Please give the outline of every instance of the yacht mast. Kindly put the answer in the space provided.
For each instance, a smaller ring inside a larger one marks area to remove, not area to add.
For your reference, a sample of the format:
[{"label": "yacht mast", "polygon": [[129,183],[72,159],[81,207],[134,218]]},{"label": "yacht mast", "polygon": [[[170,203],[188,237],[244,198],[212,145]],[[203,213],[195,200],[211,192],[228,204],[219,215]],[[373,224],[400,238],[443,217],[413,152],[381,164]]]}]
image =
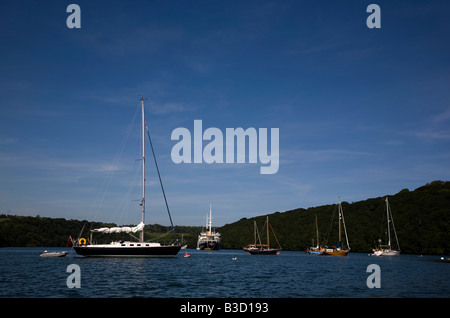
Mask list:
[{"label": "yacht mast", "polygon": [[[141,203],[142,209],[142,218],[141,223],[145,224],[144,220],[145,218],[145,126],[144,105],[144,99],[145,98],[141,97],[142,113],[142,199]],[[144,230],[143,228],[140,237],[140,242],[144,242]]]},{"label": "yacht mast", "polygon": [[341,242],[342,241],[341,236],[341,207],[340,197],[338,197],[338,218],[339,234],[339,242]]},{"label": "yacht mast", "polygon": [[386,197],[386,206],[387,220],[387,224],[388,240],[388,244],[390,250],[391,248],[391,244],[390,227],[390,222],[389,211],[389,207],[388,198]]},{"label": "yacht mast", "polygon": [[211,233],[212,229],[212,206],[210,202],[210,207],[209,222],[209,233]]},{"label": "yacht mast", "polygon": [[254,221],[254,235],[255,247],[257,243],[257,238],[256,240],[257,234],[257,228],[256,221]]},{"label": "yacht mast", "polygon": [[317,243],[317,247],[319,247],[319,236],[318,227],[317,214],[315,215],[316,231]]}]

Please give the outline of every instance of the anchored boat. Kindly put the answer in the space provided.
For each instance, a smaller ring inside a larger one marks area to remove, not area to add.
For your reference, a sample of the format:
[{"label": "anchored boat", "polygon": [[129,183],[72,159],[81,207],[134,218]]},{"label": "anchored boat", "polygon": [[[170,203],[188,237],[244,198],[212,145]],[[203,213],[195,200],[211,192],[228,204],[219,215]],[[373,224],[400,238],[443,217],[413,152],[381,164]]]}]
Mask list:
[{"label": "anchored boat", "polygon": [[[387,240],[387,245],[382,245],[381,242],[381,238],[378,240],[379,244],[378,248],[374,249],[372,255],[377,256],[398,256],[400,253],[400,249],[393,219],[391,210],[389,204],[387,196],[385,199],[386,205],[387,232],[386,230],[386,232],[388,237]],[[391,230],[392,228],[395,236],[396,244],[396,249],[393,249],[391,243]],[[392,226],[390,225],[392,222]]]},{"label": "anchored boat", "polygon": [[[142,198],[141,202],[142,212],[141,221],[136,227],[123,227],[101,228],[90,230],[90,241],[80,237],[75,241],[73,247],[78,254],[85,256],[96,256],[100,257],[107,256],[113,256],[128,257],[132,256],[143,257],[154,257],[175,256],[181,248],[176,236],[160,175],[148,128],[147,133],[155,162],[156,169],[158,173],[159,178],[174,236],[174,243],[165,245],[158,242],[146,242],[144,241],[145,197],[145,126],[144,98],[141,98],[142,126]],[[135,233],[140,231],[140,236],[137,242],[133,241],[115,241],[108,244],[93,244],[92,233],[131,233]]]},{"label": "anchored boat", "polygon": [[69,253],[65,251],[57,252],[50,252],[46,250],[44,252],[39,255],[42,257],[64,257]]},{"label": "anchored boat", "polygon": [[[339,239],[337,244],[333,246],[326,246],[323,251],[324,256],[325,255],[342,256],[347,256],[348,252],[349,254],[350,249],[347,232],[346,229],[344,216],[343,211],[340,200],[340,197],[338,200],[338,215],[339,235]],[[341,223],[342,223],[344,230],[346,240],[346,244],[345,247],[342,243],[342,237]]]},{"label": "anchored boat", "polygon": [[[259,232],[257,228],[256,221],[254,223],[254,228],[255,242],[254,244],[250,244],[245,248],[243,249],[245,250],[251,255],[278,255],[281,248],[273,230],[272,226],[269,223],[269,219],[267,215],[266,224],[265,222],[267,233],[267,244],[261,244],[261,240],[259,234]],[[272,232],[277,242],[279,247],[278,249],[274,248],[270,248],[269,233],[269,225],[272,230]],[[258,236],[259,244],[256,243],[256,242]]]},{"label": "anchored boat", "polygon": [[207,217],[206,231],[200,233],[198,237],[197,248],[197,250],[218,250],[220,249],[221,241],[221,235],[219,232],[215,232],[212,228],[212,208],[210,203],[210,209],[209,218]]},{"label": "anchored boat", "polygon": [[307,253],[312,254],[319,254],[319,255],[323,254],[323,249],[319,244],[319,235],[318,226],[317,215],[316,213],[315,218],[316,234],[317,244],[318,245],[314,246],[314,239],[311,246],[306,251]]}]

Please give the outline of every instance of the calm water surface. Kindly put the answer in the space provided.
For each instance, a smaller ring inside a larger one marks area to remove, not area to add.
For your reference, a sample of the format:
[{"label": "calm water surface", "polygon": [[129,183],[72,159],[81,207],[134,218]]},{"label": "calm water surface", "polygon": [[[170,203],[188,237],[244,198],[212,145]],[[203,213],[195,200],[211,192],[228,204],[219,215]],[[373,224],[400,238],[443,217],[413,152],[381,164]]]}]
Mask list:
[{"label": "calm water surface", "polygon": [[[395,297],[400,298],[407,297],[446,298],[450,297],[450,263],[439,262],[439,256],[402,255],[392,258],[372,257],[362,253],[351,253],[346,257],[340,257],[309,255],[303,252],[283,251],[277,256],[268,256],[250,255],[240,250],[201,251],[189,250],[191,258],[184,258],[182,250],[175,258],[87,258],[79,256],[70,248],[46,248],[51,251],[70,251],[65,258],[43,258],[38,256],[45,248],[0,248],[0,297],[44,297],[83,298],[100,297],[104,298],[125,297],[228,298],[257,298],[351,297],[374,298]],[[369,275],[366,271],[368,264],[378,264],[381,270],[381,288],[368,288],[366,282]],[[81,272],[81,288],[68,288],[66,282],[70,273],[66,271],[69,264],[78,264]]]}]

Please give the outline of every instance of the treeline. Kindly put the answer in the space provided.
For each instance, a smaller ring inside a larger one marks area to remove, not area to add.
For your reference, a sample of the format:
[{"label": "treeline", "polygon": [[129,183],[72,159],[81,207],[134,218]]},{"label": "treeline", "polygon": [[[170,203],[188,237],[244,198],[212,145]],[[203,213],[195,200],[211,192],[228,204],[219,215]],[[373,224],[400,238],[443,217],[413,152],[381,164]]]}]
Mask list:
[{"label": "treeline", "polygon": [[[450,182],[434,181],[413,191],[405,189],[392,196],[388,196],[402,253],[433,254],[450,254]],[[115,227],[117,224],[74,220],[66,220],[62,218],[30,217],[0,214],[0,247],[17,246],[66,246],[69,235],[76,238],[84,226],[82,237],[89,238],[89,229],[103,227]],[[304,250],[312,245],[312,239],[316,245],[315,216],[318,220],[319,240],[320,245],[337,243],[337,202],[335,204],[283,212],[275,212],[268,216],[277,238],[283,250]],[[357,252],[370,252],[381,238],[385,243],[386,231],[386,213],[385,196],[352,203],[342,202],[345,219],[351,250]],[[235,249],[254,243],[254,221],[256,221],[264,242],[266,235],[262,228],[267,215],[263,215],[249,219],[245,218],[217,229],[222,235],[222,247]],[[178,240],[190,248],[196,248],[198,234],[202,231],[203,226],[174,226]],[[154,224],[145,226],[145,240],[157,239],[161,242],[173,241],[174,237],[170,227]],[[94,238],[96,243],[106,243],[118,239],[130,240],[129,234],[95,234]],[[277,245],[275,238],[271,236],[271,245]]]},{"label": "treeline", "polygon": [[[0,214],[0,247],[50,247],[48,246],[61,247],[66,246],[70,235],[75,240],[81,233],[81,237],[89,238],[89,230],[94,228],[109,227],[114,227],[119,226],[113,223],[91,222],[84,220],[68,220],[61,218],[57,218],[22,216]],[[157,224],[145,226],[144,232],[146,241],[157,238],[160,242],[169,241],[173,241],[175,238],[170,227]],[[183,240],[183,244],[189,244],[190,248],[196,246],[197,235],[201,231],[202,227],[188,226],[175,226],[175,230],[176,236],[179,241]],[[108,243],[113,240],[134,240],[126,233],[114,234],[95,234],[94,239],[96,243]]]},{"label": "treeline", "polygon": [[[434,181],[413,191],[405,189],[394,195],[388,197],[402,253],[435,254],[450,254],[450,182]],[[319,243],[323,245],[328,244],[333,245],[338,241],[337,216],[337,201],[336,204],[269,214],[269,220],[274,230],[281,247],[286,250],[304,250],[312,245],[312,240],[316,241],[316,234],[315,218],[317,214],[319,233]],[[375,246],[380,238],[386,243],[386,211],[385,196],[352,203],[342,202],[345,219],[351,250],[357,252],[370,252]],[[254,242],[254,220],[260,229],[261,238],[265,243],[266,238],[265,229],[261,229],[267,215],[248,219],[244,218],[234,223],[226,225],[218,229],[222,234],[222,244],[224,248],[238,248]],[[271,246],[277,245],[275,238],[270,236]]]}]

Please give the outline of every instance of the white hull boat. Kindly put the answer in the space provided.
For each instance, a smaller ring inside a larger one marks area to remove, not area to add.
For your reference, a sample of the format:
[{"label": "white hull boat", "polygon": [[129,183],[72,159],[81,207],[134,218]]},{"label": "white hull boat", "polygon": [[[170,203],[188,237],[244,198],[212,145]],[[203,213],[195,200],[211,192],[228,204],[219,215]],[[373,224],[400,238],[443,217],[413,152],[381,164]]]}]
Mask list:
[{"label": "white hull boat", "polygon": [[46,249],[44,252],[39,255],[42,257],[64,257],[69,253],[64,251],[60,252],[48,252]]},{"label": "white hull boat", "polygon": [[[393,219],[388,200],[387,196],[385,200],[386,204],[386,208],[387,228],[388,244],[386,245],[381,245],[381,237],[379,240],[379,247],[375,249],[374,249],[372,254],[369,255],[374,256],[399,256],[400,254],[400,249]],[[392,228],[395,236],[396,244],[397,249],[392,249],[391,238],[391,228]]]}]

